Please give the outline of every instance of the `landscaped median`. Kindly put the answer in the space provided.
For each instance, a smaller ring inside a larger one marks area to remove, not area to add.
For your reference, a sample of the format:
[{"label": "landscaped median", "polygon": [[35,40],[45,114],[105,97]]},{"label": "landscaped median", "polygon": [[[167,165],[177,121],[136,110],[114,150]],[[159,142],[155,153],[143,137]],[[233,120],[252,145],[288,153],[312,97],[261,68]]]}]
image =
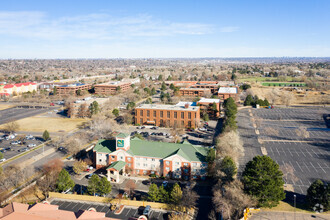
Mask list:
[{"label": "landscaped median", "polygon": [[[86,195],[63,194],[62,193],[50,192],[49,194],[49,198],[53,198],[64,199],[82,201],[98,202],[103,203],[110,203],[106,200],[109,198],[102,197],[98,197]],[[140,201],[128,200],[120,199],[122,200],[114,199],[110,202],[112,203],[116,203],[124,205],[140,207],[141,206],[145,206],[150,205],[152,208],[157,209],[168,209],[167,204],[161,203],[152,202]]]}]

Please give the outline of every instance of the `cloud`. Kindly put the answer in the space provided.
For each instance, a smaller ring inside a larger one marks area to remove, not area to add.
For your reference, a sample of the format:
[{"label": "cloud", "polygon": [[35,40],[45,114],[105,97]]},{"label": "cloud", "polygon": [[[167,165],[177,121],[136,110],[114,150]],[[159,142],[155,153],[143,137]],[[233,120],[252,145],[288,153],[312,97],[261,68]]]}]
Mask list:
[{"label": "cloud", "polygon": [[55,19],[51,19],[43,12],[0,12],[0,34],[5,35],[52,40],[85,39],[101,40],[124,39],[128,39],[136,37],[157,37],[183,35],[203,35],[212,33],[214,28],[213,25],[200,23],[182,23],[166,21],[158,19],[146,14],[140,14],[135,16],[119,17],[114,17],[108,14],[104,13],[89,14],[85,15],[67,17],[60,17]]},{"label": "cloud", "polygon": [[221,32],[226,33],[235,32],[239,30],[239,27],[231,26],[227,26],[229,27],[222,27],[220,30]]}]

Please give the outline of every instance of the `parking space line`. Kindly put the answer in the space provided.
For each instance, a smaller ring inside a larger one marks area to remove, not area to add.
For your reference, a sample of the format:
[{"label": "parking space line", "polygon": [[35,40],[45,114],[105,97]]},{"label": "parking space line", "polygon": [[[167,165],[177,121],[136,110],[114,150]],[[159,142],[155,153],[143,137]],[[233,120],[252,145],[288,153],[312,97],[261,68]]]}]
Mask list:
[{"label": "parking space line", "polygon": [[74,203],[76,204],[71,208],[73,209],[78,203]]},{"label": "parking space line", "polygon": [[311,161],[310,163],[312,166],[316,171],[317,173],[317,170],[312,163]]},{"label": "parking space line", "polygon": [[69,203],[65,206],[63,206],[63,208],[66,207],[65,208],[69,206],[72,202],[66,202]]},{"label": "parking space line", "polygon": [[297,161],[296,162],[301,171],[304,172]]},{"label": "parking space line", "polygon": [[323,172],[326,173],[326,171],[321,167],[319,163],[317,163]]},{"label": "parking space line", "polygon": [[[103,208],[99,211],[102,212],[106,211],[106,210],[108,207],[107,206],[103,206]],[[103,210],[104,208],[105,210]]]},{"label": "parking space line", "polygon": [[125,216],[129,216],[128,215],[132,209],[130,208],[129,207],[128,211]]},{"label": "parking space line", "polygon": [[137,208],[133,216],[134,218],[137,214],[138,210]]},{"label": "parking space line", "polygon": [[152,216],[154,212],[154,210],[151,210],[149,216],[148,214],[149,219],[152,219]]},{"label": "parking space line", "polygon": [[296,170],[290,160],[289,162],[294,171],[296,171]]},{"label": "parking space line", "polygon": [[162,213],[161,212],[157,212],[159,213],[157,219],[161,219],[159,218]]},{"label": "parking space line", "polygon": [[310,172],[309,167],[308,169],[307,163],[306,165],[304,161],[303,164],[304,162],[306,169],[307,167],[308,172]]}]

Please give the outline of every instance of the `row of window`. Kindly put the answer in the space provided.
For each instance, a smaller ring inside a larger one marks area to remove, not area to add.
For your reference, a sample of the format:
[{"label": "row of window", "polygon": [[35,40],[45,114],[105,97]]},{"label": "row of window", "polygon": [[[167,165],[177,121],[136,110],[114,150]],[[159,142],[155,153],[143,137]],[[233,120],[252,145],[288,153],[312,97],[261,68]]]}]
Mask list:
[{"label": "row of window", "polygon": [[[166,111],[167,117],[168,118],[170,118],[171,114],[171,112],[170,111]],[[151,112],[150,110],[146,110],[146,113],[147,117],[150,117],[150,112]],[[185,118],[185,114],[184,113],[186,112],[181,112],[181,119],[184,119]],[[143,116],[145,110],[140,110],[140,116],[144,117]],[[160,117],[163,118],[164,116],[164,111],[160,111]],[[173,115],[175,119],[176,117],[177,119],[178,115],[177,113],[179,113],[175,111]],[[188,112],[188,119],[191,119],[191,112]],[[153,117],[156,117],[156,112],[158,111],[153,111]]]}]

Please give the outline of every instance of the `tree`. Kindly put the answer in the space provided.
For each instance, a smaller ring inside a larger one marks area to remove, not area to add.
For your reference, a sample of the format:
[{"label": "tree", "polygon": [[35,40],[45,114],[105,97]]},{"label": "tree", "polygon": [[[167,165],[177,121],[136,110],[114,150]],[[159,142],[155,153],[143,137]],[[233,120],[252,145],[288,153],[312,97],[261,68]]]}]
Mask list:
[{"label": "tree", "polygon": [[162,81],[163,79],[163,75],[159,75],[158,78],[159,81]]},{"label": "tree", "polygon": [[4,158],[3,154],[0,152],[0,160]]},{"label": "tree", "polygon": [[113,108],[112,114],[116,117],[120,116],[119,115],[119,111],[116,107],[114,110]]},{"label": "tree", "polygon": [[251,88],[251,85],[247,84],[244,84],[240,86],[240,89],[245,91],[246,90]]},{"label": "tree", "polygon": [[158,189],[158,199],[159,199],[158,201],[163,203],[167,203],[169,200],[169,194],[166,189],[165,189],[163,185],[161,185]]},{"label": "tree", "polygon": [[76,92],[77,95],[80,96],[82,95],[82,92],[79,88]]},{"label": "tree", "polygon": [[101,194],[99,195],[106,195],[110,193],[112,189],[112,187],[110,183],[107,179],[106,177],[102,177],[99,182],[97,191],[99,191],[97,192]]},{"label": "tree", "polygon": [[153,201],[151,202],[155,202],[159,200],[159,193],[158,188],[156,184],[151,184],[149,188],[148,196],[148,200]]},{"label": "tree", "polygon": [[7,123],[4,127],[4,130],[9,133],[13,133],[19,129],[19,124],[16,122],[9,122],[11,123]]},{"label": "tree", "polygon": [[327,211],[330,210],[330,185],[325,183],[322,181],[318,179],[319,180],[314,181],[308,189],[306,198],[308,203],[309,208],[313,210],[317,203],[323,206],[323,211]]},{"label": "tree", "polygon": [[250,106],[254,105],[254,101],[252,97],[252,95],[247,95],[247,96],[244,102],[244,106]]},{"label": "tree", "polygon": [[98,192],[99,186],[99,184],[100,180],[98,175],[91,175],[93,176],[89,179],[88,184],[87,191],[88,189],[89,194],[91,194],[95,196],[95,193]]},{"label": "tree", "polygon": [[45,141],[47,141],[50,137],[50,135],[48,131],[46,130],[44,131],[42,136]]},{"label": "tree", "polygon": [[203,114],[203,120],[205,121],[209,121],[209,117],[208,113],[204,113],[206,114]]},{"label": "tree", "polygon": [[238,163],[238,158],[244,155],[244,151],[243,144],[238,133],[235,131],[231,131],[220,134],[216,139],[216,152],[218,156],[223,157],[228,156],[232,158],[235,162],[237,165]]},{"label": "tree", "polygon": [[56,184],[57,191],[62,192],[73,188],[75,185],[74,181],[71,178],[68,172],[64,169],[62,169],[62,170],[59,174]]},{"label": "tree", "polygon": [[166,90],[166,85],[164,81],[163,81],[161,85],[161,89],[162,91]]},{"label": "tree", "polygon": [[175,205],[179,205],[182,198],[182,192],[181,188],[178,183],[175,183],[170,193],[170,199],[171,203]]},{"label": "tree", "polygon": [[90,105],[90,107],[89,107],[91,115],[93,115],[97,114],[100,110],[99,105],[97,101],[93,101]]},{"label": "tree", "polygon": [[116,87],[116,92],[119,93],[120,93],[121,89],[121,87],[119,86]]},{"label": "tree", "polygon": [[229,182],[234,180],[234,176],[235,176],[237,172],[237,168],[235,163],[231,157],[227,156],[226,155],[222,161],[221,161],[220,165],[220,169],[223,174],[224,172],[224,176],[222,178],[223,182]]},{"label": "tree", "polygon": [[209,163],[215,162],[214,161],[216,157],[215,149],[214,148],[210,148],[208,151],[206,158],[206,161]]},{"label": "tree", "polygon": [[79,161],[74,162],[73,167],[73,171],[77,174],[79,174],[86,169],[87,165],[86,162],[85,162],[81,160]]},{"label": "tree", "polygon": [[154,87],[151,89],[151,95],[155,95],[156,93],[156,91]]},{"label": "tree", "polygon": [[285,198],[285,194],[283,188],[284,182],[282,178],[283,174],[279,168],[279,165],[268,156],[257,156],[253,158],[253,160],[248,162],[243,173],[243,178],[244,188],[245,192],[256,197],[258,201],[259,206],[264,207],[273,207],[279,204],[279,200],[280,201]]},{"label": "tree", "polygon": [[84,102],[81,106],[80,104],[78,115],[78,117],[85,118],[85,117],[89,117],[90,113],[88,107],[89,106],[85,103]]},{"label": "tree", "polygon": [[224,101],[225,113],[227,117],[236,117],[237,111],[237,107],[233,98],[231,97],[230,97]]},{"label": "tree", "polygon": [[193,190],[191,188],[185,187],[183,190],[181,202],[181,206],[187,209],[190,209],[195,207],[197,203],[198,198],[199,200],[199,195]]},{"label": "tree", "polygon": [[136,185],[134,181],[134,180],[129,179],[126,184],[125,186],[125,190],[127,193],[130,198],[132,194],[133,194],[136,187]]}]

